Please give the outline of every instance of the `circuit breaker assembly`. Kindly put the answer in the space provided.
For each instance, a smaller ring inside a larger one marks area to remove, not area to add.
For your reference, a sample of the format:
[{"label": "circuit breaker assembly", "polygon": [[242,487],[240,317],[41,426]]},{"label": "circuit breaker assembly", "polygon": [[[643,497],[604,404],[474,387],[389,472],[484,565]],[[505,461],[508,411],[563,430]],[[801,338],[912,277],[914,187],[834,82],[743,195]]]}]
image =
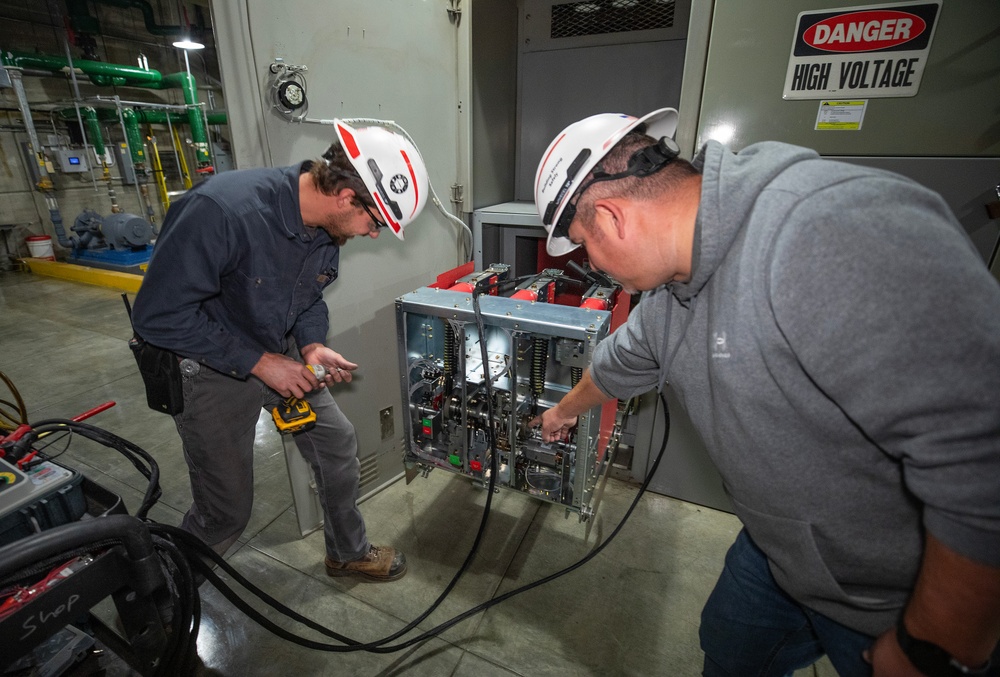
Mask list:
[{"label": "circuit breaker assembly", "polygon": [[[497,455],[496,486],[526,493],[578,513],[582,522],[593,515],[595,487],[607,463],[609,444],[616,444],[616,401],[583,413],[567,441],[543,444],[539,429],[528,426],[532,419],[554,405],[579,381],[597,346],[627,316],[629,299],[611,280],[577,281],[552,268],[503,287],[510,273],[507,265],[496,264],[475,273],[469,264],[439,276],[435,283],[404,295],[396,301],[402,395],[406,406],[404,460],[409,467],[440,468],[486,484],[491,467],[489,432],[492,424]],[[484,334],[481,338],[474,314],[473,291],[478,290]],[[487,344],[487,365],[483,364],[481,340]]]}]

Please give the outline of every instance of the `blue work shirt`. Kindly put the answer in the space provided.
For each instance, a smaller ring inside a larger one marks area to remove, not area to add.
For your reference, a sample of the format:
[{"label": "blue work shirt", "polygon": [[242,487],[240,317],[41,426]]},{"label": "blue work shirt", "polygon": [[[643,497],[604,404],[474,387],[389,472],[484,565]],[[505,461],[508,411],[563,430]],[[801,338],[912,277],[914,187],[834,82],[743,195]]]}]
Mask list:
[{"label": "blue work shirt", "polygon": [[328,329],[328,311],[321,291],[337,278],[340,249],[324,230],[303,225],[299,201],[299,177],[310,163],[290,167],[241,170],[222,173],[196,186],[171,205],[162,227],[150,264],[135,300],[132,320],[136,333],[151,344],[192,359],[235,377],[246,378],[265,352],[282,353],[289,347],[289,336],[300,346],[325,342]]}]

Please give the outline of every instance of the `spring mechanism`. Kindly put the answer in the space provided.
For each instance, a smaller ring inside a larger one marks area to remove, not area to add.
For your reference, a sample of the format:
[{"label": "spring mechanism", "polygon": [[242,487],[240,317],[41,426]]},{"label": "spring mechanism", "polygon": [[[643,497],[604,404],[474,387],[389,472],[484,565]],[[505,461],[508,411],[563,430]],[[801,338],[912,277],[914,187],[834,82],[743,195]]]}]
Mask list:
[{"label": "spring mechanism", "polygon": [[451,324],[446,321],[444,335],[444,350],[443,361],[444,371],[447,376],[453,376],[455,372],[455,331]]},{"label": "spring mechanism", "polygon": [[535,337],[533,340],[532,363],[530,375],[530,383],[531,389],[537,399],[544,393],[545,376],[547,361],[549,342],[547,338]]},{"label": "spring mechanism", "polygon": [[571,385],[574,387],[579,383],[582,378],[583,372],[583,367],[571,367]]}]

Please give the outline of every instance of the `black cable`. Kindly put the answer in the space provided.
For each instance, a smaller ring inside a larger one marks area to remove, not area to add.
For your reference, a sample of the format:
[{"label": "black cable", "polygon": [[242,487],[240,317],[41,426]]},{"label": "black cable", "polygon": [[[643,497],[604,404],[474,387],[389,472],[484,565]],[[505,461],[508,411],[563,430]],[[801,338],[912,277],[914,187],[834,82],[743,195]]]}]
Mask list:
[{"label": "black cable", "polygon": [[254,586],[216,553],[193,535],[178,528],[155,525],[154,529],[177,537],[197,550],[199,554],[209,557],[242,586],[280,613],[342,643],[342,645],[332,645],[303,638],[279,626],[259,612],[222,581],[203,560],[192,558],[196,566],[225,597],[252,620],[279,637],[305,648],[336,653],[362,651],[373,653],[391,653],[405,649],[439,635],[446,630],[471,617],[515,596],[556,579],[581,567],[602,552],[618,534],[625,525],[644,494],[664,455],[670,431],[669,412],[665,396],[661,391],[660,396],[664,408],[665,428],[659,452],[643,483],[622,519],[609,536],[584,557],[561,570],[484,602],[402,643],[387,646],[385,639],[362,643],[341,635],[290,609]]},{"label": "black cable", "polygon": [[40,434],[68,429],[118,451],[128,458],[132,464],[148,481],[147,489],[142,502],[135,516],[143,520],[161,495],[159,484],[159,468],[152,456],[136,444],[107,431],[88,424],[67,419],[47,419],[33,425],[32,431],[26,434],[19,443],[26,449]]},{"label": "black cable", "polygon": [[[62,455],[67,451],[72,441],[72,431],[68,430],[60,434],[53,434],[52,440],[48,441],[44,444],[34,446],[34,450],[37,451],[43,460],[50,461],[55,459]],[[66,444],[63,449],[54,454],[43,453],[46,448],[63,439],[66,438]]]},{"label": "black cable", "polygon": [[[260,590],[241,575],[228,563],[195,536],[178,528],[150,522],[146,523],[151,533],[164,534],[172,540],[178,551],[188,555],[173,557],[174,564],[185,573],[181,573],[178,589],[183,588],[185,594],[177,594],[180,600],[191,600],[191,624],[194,628],[188,639],[178,639],[168,655],[189,657],[194,645],[200,612],[200,599],[194,588],[189,566],[191,561],[226,598],[250,618],[277,636],[307,648],[332,652],[350,652],[363,650],[375,653],[392,653],[409,647],[436,636],[453,626],[512,597],[551,581],[584,565],[606,548],[625,525],[647,488],[663,457],[669,433],[669,418],[665,398],[661,392],[666,420],[665,432],[659,453],[645,480],[625,515],[608,537],[587,555],[568,567],[480,604],[417,636],[396,645],[387,645],[389,638],[367,643],[362,643],[337,633],[297,613]],[[342,643],[341,645],[331,645],[302,638],[282,628],[260,613],[221,580],[200,557],[209,558],[241,585],[267,604],[284,615]],[[189,674],[186,664],[167,663],[171,669],[179,670],[176,674]],[[498,474],[495,470],[498,455],[494,453],[491,459],[491,480]],[[188,613],[182,606],[181,623],[187,623]],[[113,442],[122,438],[108,434],[102,438]],[[171,550],[165,543],[157,543],[161,549]],[[491,487],[487,505],[494,492]],[[488,511],[484,510],[483,528]],[[400,631],[390,637],[397,637],[405,631]],[[192,551],[196,553],[195,557],[189,556]],[[172,674],[167,670],[161,674]]]},{"label": "black cable", "polygon": [[286,616],[346,644],[355,645],[360,643],[326,628],[286,606],[253,584],[206,544],[196,536],[180,528],[151,522],[150,530],[170,538],[183,550],[188,553],[188,561],[229,600],[251,618],[270,630],[269,621],[240,597],[215,574],[213,567],[203,560],[209,559],[237,582],[241,586],[272,608]]},{"label": "black cable", "polygon": [[166,658],[157,673],[165,676],[194,674],[197,657],[197,649],[196,640],[200,624],[200,598],[195,587],[193,574],[187,558],[180,548],[169,539],[154,536],[154,545],[159,551],[165,566],[172,575],[167,577],[168,582],[174,583],[176,587],[171,590],[175,607],[179,607],[179,613],[175,613],[171,619],[170,641],[163,653]]},{"label": "black cable", "polygon": [[[240,585],[279,612],[321,633],[343,642],[346,646],[336,650],[362,650],[375,651],[380,647],[401,637],[416,627],[436,609],[453,589],[468,568],[477,553],[484,535],[495,491],[496,479],[499,473],[495,431],[492,425],[487,427],[488,439],[491,448],[490,477],[483,514],[475,539],[465,560],[447,586],[433,603],[420,615],[398,631],[377,641],[364,644],[340,635],[301,615],[277,601],[252,584],[207,546],[180,529],[172,528],[163,531],[184,540],[202,555],[206,555],[237,581]],[[230,602],[268,630],[290,641],[295,641],[296,636],[280,627],[259,613],[234,592],[200,559],[194,558],[196,566],[206,577]],[[507,285],[514,285],[533,276],[524,276],[524,278],[485,285],[473,292],[473,301],[482,352],[488,419],[495,422],[485,329],[478,300],[479,295],[492,288]],[[334,646],[317,644],[313,648]]]},{"label": "black cable", "polygon": [[[489,494],[476,540],[467,558],[451,583],[433,605],[416,620],[392,635],[373,642],[363,643],[341,635],[301,615],[275,600],[248,581],[212,550],[193,536],[176,528],[169,528],[169,532],[181,538],[214,561],[242,586],[280,613],[342,643],[342,645],[330,645],[300,637],[280,627],[251,606],[221,580],[207,564],[197,558],[193,560],[209,581],[234,605],[263,627],[279,637],[308,648],[333,652],[368,651],[374,653],[390,653],[407,648],[435,636],[464,620],[521,593],[542,585],[579,568],[601,553],[623,528],[646,490],[662,459],[669,435],[669,414],[665,398],[662,391],[660,395],[664,407],[665,431],[659,453],[635,498],[620,522],[607,538],[577,562],[555,573],[482,603],[419,635],[396,645],[387,644],[406,633],[429,615],[446,596],[468,566],[477,549],[489,515],[496,477],[498,473],[498,456],[494,426],[488,426],[487,431],[491,450]],[[519,282],[515,280],[484,285],[473,292],[473,308],[479,334],[484,373],[484,383],[489,421],[495,422],[485,329],[478,301],[480,295],[490,289]]]}]

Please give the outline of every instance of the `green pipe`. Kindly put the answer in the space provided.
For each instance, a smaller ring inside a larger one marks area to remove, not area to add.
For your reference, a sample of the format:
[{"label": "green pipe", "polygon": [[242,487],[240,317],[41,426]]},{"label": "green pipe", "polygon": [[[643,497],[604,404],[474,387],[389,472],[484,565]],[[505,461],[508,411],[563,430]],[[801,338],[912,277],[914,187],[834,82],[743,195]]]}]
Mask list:
[{"label": "green pipe", "polygon": [[[140,122],[151,124],[167,124],[167,120],[168,116],[171,124],[186,124],[190,122],[189,116],[185,114],[173,113],[167,113],[161,110],[152,110],[138,109],[136,112]],[[221,125],[228,124],[226,111],[213,111],[207,113],[207,121],[209,125]],[[200,114],[197,119],[202,120]]]},{"label": "green pipe", "polygon": [[160,89],[175,88],[180,88],[184,94],[185,103],[191,106],[187,111],[188,121],[191,128],[192,144],[195,150],[198,166],[207,166],[211,164],[211,157],[209,149],[208,138],[200,108],[194,107],[198,102],[195,79],[188,72],[179,72],[164,76],[159,83],[139,84],[137,86]]},{"label": "green pipe", "polygon": [[[198,103],[196,83],[192,75],[186,72],[163,75],[158,71],[129,66],[84,60],[73,60],[73,67],[88,75],[93,83],[100,86],[120,85],[160,89],[181,88],[186,104],[193,107],[188,109],[187,115],[199,167],[211,165],[211,159],[207,133],[200,108],[195,107]],[[54,72],[66,72],[70,69],[68,61],[62,57],[10,52],[4,52],[1,57],[4,65],[47,70]]]},{"label": "green pipe", "polygon": [[[187,114],[168,112],[156,109],[139,109],[134,109],[139,123],[148,124],[167,124],[168,117],[171,124],[188,124],[189,120]],[[207,121],[209,125],[228,125],[227,112],[217,110],[207,112]],[[100,108],[93,112],[97,121],[118,121],[117,110],[109,108]],[[70,108],[59,111],[61,117],[68,120],[75,118],[75,109]],[[88,110],[81,107],[81,112]]]},{"label": "green pipe", "polygon": [[[144,84],[154,84],[162,81],[163,77],[158,71],[142,69],[138,67],[119,65],[87,60],[73,60],[73,67],[88,75],[93,82],[100,85],[109,84],[126,85],[140,86]],[[66,57],[61,57],[13,52],[3,52],[3,65],[46,70],[53,72],[69,72],[69,65]]]},{"label": "green pipe", "polygon": [[[102,157],[105,153],[105,146],[96,111],[93,107],[80,107],[80,112],[85,124],[90,143],[94,148],[97,155]],[[74,112],[76,110],[70,109]]]},{"label": "green pipe", "polygon": [[144,165],[146,159],[144,151],[144,144],[143,137],[140,131],[138,116],[133,109],[128,108],[121,111],[122,118],[124,122],[126,137],[132,160],[134,165]]}]

